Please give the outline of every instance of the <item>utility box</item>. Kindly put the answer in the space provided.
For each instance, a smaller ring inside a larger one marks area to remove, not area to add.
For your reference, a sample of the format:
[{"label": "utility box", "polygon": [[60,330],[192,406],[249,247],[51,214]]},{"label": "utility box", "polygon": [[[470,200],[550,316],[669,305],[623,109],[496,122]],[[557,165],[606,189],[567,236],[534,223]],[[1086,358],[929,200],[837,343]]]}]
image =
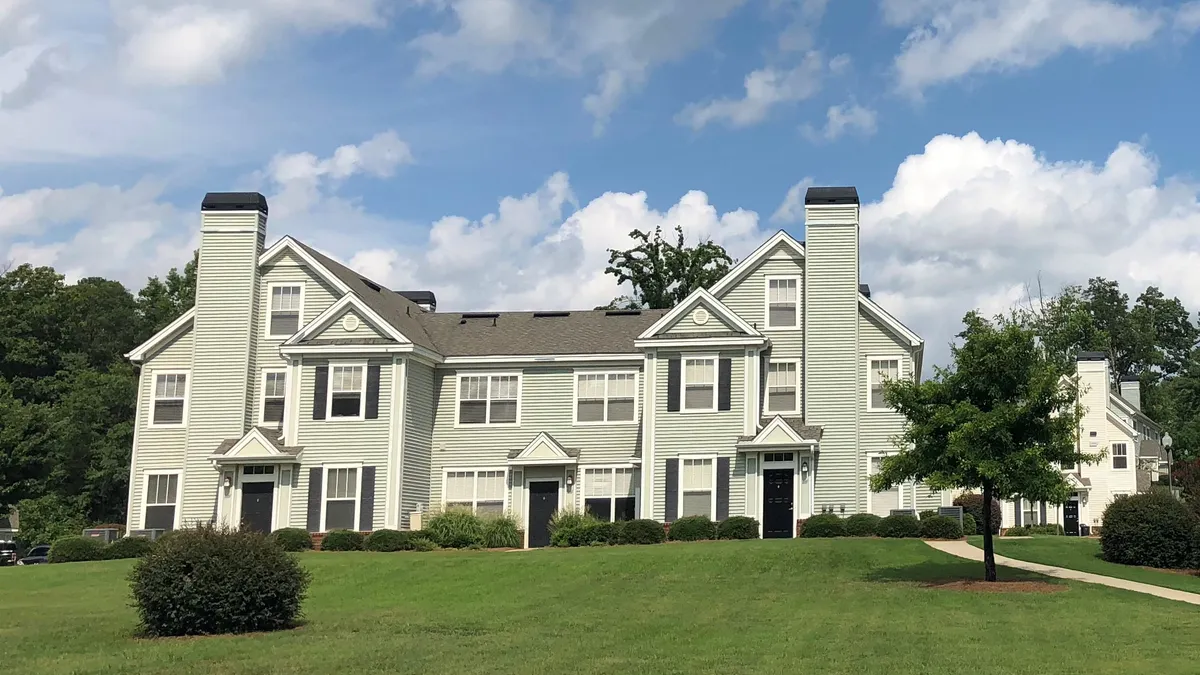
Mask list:
[{"label": "utility box", "polygon": [[97,528],[93,529],[86,529],[82,531],[83,536],[98,539],[107,544],[115,541],[121,537],[120,530],[113,528]]},{"label": "utility box", "polygon": [[960,506],[950,506],[946,507],[939,507],[937,511],[938,515],[951,518],[957,521],[961,528],[963,520],[963,508]]},{"label": "utility box", "polygon": [[130,536],[138,536],[147,538],[154,541],[167,531],[163,529],[144,529],[142,530],[132,530],[127,534]]},{"label": "utility box", "polygon": [[889,514],[893,516],[898,515],[910,515],[916,517],[918,516],[918,512],[914,509],[892,509]]}]

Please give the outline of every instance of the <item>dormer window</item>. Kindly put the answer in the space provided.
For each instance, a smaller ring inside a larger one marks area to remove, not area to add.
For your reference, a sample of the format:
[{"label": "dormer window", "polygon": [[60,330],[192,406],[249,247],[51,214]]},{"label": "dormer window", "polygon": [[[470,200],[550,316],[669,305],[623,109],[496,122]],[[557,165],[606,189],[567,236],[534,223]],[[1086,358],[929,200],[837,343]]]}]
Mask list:
[{"label": "dormer window", "polygon": [[299,331],[303,301],[303,284],[272,284],[270,288],[269,331],[270,337],[289,337]]}]

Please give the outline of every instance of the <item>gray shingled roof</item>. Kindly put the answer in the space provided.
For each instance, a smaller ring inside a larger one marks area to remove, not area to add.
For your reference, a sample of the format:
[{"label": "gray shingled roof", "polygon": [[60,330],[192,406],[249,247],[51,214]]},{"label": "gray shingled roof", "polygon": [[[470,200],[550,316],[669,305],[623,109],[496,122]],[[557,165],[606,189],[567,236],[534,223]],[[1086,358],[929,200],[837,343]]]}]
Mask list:
[{"label": "gray shingled roof", "polygon": [[[802,439],[811,440],[820,440],[823,434],[823,427],[817,426],[805,425],[802,417],[794,416],[781,416],[783,421],[795,431]],[[761,418],[759,423],[760,431],[770,423],[773,417]],[[749,436],[740,436],[738,441],[752,441],[758,434]]]},{"label": "gray shingled roof", "polygon": [[445,356],[476,356],[620,353],[636,353],[634,339],[669,310],[645,310],[638,314],[609,315],[603,310],[570,311],[567,316],[534,317],[535,312],[499,312],[495,318],[465,318],[459,313],[424,313],[419,319],[437,347],[437,351]]},{"label": "gray shingled roof", "polygon": [[[298,455],[303,448],[299,446],[286,446],[282,443],[280,430],[264,427],[256,427],[268,441],[272,443],[276,449],[286,454],[293,455]],[[241,438],[223,440],[214,452],[213,455],[224,455],[242,440]]]}]

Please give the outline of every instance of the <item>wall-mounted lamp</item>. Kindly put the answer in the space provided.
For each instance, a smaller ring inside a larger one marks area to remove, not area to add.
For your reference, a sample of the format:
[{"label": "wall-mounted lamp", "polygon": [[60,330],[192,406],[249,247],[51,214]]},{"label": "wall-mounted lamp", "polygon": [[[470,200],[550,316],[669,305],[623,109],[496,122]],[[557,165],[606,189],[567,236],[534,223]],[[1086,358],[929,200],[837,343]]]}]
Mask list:
[{"label": "wall-mounted lamp", "polygon": [[566,476],[566,483],[567,487],[573,486],[574,482],[574,476],[573,472],[568,472]]},{"label": "wall-mounted lamp", "polygon": [[809,465],[807,460],[802,460],[801,465],[801,472],[806,474],[809,470]]},{"label": "wall-mounted lamp", "polygon": [[226,474],[224,478],[223,485],[226,490],[230,489],[232,486],[232,479],[230,475]]}]

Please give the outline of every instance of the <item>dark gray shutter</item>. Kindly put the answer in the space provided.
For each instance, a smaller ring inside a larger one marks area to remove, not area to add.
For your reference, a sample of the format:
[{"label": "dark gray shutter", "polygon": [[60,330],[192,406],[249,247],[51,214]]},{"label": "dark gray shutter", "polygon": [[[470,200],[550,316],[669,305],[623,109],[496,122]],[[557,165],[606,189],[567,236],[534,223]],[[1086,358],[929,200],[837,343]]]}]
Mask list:
[{"label": "dark gray shutter", "polygon": [[719,359],[718,388],[718,410],[723,411],[727,411],[731,410],[731,390],[732,368],[732,359],[724,359]]},{"label": "dark gray shutter", "polygon": [[326,413],[328,393],[328,376],[329,370],[328,366],[316,366],[315,373],[312,420],[322,420],[326,419]]},{"label": "dark gray shutter", "polygon": [[681,359],[668,359],[667,406],[667,411],[672,412],[680,411],[681,387]]},{"label": "dark gray shutter", "polygon": [[678,458],[670,458],[665,460],[665,521],[669,523],[677,519],[678,511],[679,467],[679,462]]},{"label": "dark gray shutter", "polygon": [[1014,501],[1014,525],[1018,527],[1022,526],[1022,498],[1018,497]]},{"label": "dark gray shutter", "polygon": [[373,523],[374,500],[375,492],[375,480],[376,466],[364,466],[362,469],[360,503],[360,518],[359,527],[360,531],[371,531]]},{"label": "dark gray shutter", "polygon": [[365,419],[377,419],[379,415],[379,402],[380,384],[381,366],[377,365],[369,365],[367,371],[367,383],[366,392]]},{"label": "dark gray shutter", "polygon": [[1043,525],[1047,524],[1047,507],[1046,502],[1040,502],[1040,522],[1039,524]]},{"label": "dark gray shutter", "polygon": [[729,517],[730,462],[730,457],[721,457],[717,459],[717,470],[716,519],[721,522]]},{"label": "dark gray shutter", "polygon": [[312,532],[316,532],[320,531],[320,527],[323,480],[323,469],[319,467],[310,468],[309,474],[308,493],[307,526],[308,531]]}]

